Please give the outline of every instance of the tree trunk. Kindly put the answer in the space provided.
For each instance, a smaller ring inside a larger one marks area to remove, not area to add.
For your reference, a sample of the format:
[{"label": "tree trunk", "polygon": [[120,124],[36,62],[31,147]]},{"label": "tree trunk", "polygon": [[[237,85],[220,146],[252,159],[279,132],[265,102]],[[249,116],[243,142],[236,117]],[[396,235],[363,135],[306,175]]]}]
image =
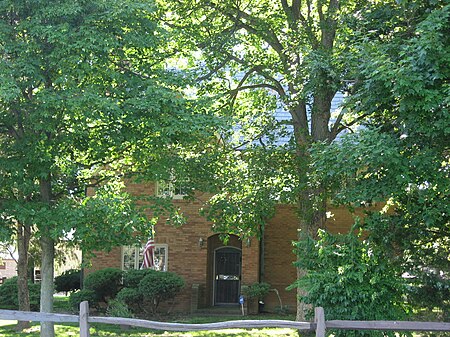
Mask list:
[{"label": "tree trunk", "polygon": [[[325,228],[326,200],[322,199],[321,192],[320,190],[306,190],[300,195],[299,206],[299,217],[300,219],[298,229],[299,229],[298,238],[300,241],[302,233],[311,237],[316,238],[319,229]],[[297,308],[296,321],[306,321],[306,312],[312,307],[299,300],[308,293],[303,289],[299,287],[297,289]],[[297,268],[297,279],[300,279],[306,275],[307,271],[298,267]],[[303,256],[297,256],[297,259],[301,259]]]},{"label": "tree trunk", "polygon": [[[28,252],[30,237],[30,226],[23,224],[17,224],[17,231],[18,255],[19,255],[17,263],[18,283],[18,303],[20,311],[30,311],[30,304],[28,284]],[[19,321],[16,328],[18,332],[31,326],[29,321]]]},{"label": "tree trunk", "polygon": [[[298,215],[299,219],[298,228],[298,236],[307,235],[317,239],[318,230],[324,228],[325,223],[326,205],[326,201],[321,186],[314,186],[314,182],[310,181],[310,156],[309,152],[312,142],[321,141],[329,141],[330,134],[328,125],[330,118],[330,111],[331,101],[334,95],[324,89],[323,92],[316,93],[311,115],[311,137],[305,137],[304,135],[309,133],[307,128],[299,126],[298,131],[294,123],[294,135],[296,136],[297,146],[296,155],[297,159],[300,190],[298,197]],[[296,319],[299,321],[306,321],[305,315],[310,307],[299,299],[306,294],[305,289],[297,288],[297,310]],[[307,271],[297,267],[297,280],[306,275]],[[301,255],[296,258],[301,259]]]},{"label": "tree trunk", "polygon": [[[320,200],[321,196],[319,191],[306,188],[299,194],[298,207],[299,212],[298,239],[300,240],[302,235],[307,235],[316,238],[318,230],[324,227],[325,212],[324,201]],[[297,288],[297,312],[296,319],[299,321],[305,321],[306,311],[311,307],[298,299],[307,294],[304,289]],[[307,271],[297,267],[297,279],[299,279],[306,275]],[[303,256],[297,256],[297,259],[301,259]]]},{"label": "tree trunk", "polygon": [[[41,224],[40,230],[41,234],[40,242],[41,248],[41,284],[40,307],[40,312],[44,312],[49,313],[53,312],[54,275],[54,266],[55,244],[50,234],[50,229],[47,224]],[[41,200],[51,206],[52,193],[51,179],[49,175],[47,178],[40,181],[40,188]],[[51,322],[41,322],[41,330],[40,337],[54,337],[54,324]]]},{"label": "tree trunk", "polygon": [[[40,242],[42,251],[41,272],[41,284],[40,307],[40,312],[52,313],[53,310],[54,274],[54,241],[47,235],[42,235]],[[54,337],[54,324],[51,322],[41,322],[41,330],[40,337]]]}]

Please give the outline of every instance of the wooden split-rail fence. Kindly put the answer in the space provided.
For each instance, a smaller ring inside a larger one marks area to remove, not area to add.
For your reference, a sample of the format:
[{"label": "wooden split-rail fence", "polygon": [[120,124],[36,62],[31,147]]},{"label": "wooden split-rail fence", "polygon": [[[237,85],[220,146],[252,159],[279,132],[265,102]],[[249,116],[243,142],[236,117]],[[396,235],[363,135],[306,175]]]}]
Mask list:
[{"label": "wooden split-rail fence", "polygon": [[61,314],[4,310],[0,310],[0,320],[36,321],[43,322],[66,323],[78,323],[80,330],[80,337],[90,337],[89,327],[91,323],[102,323],[146,328],[155,330],[176,331],[188,331],[217,330],[235,328],[288,328],[306,331],[315,331],[316,337],[326,337],[326,329],[363,330],[418,331],[426,331],[430,332],[441,331],[450,331],[450,323],[444,322],[389,321],[365,321],[335,320],[325,321],[324,309],[320,307],[315,308],[315,317],[313,322],[305,322],[282,320],[240,320],[203,324],[170,323],[128,318],[89,316],[89,309],[88,302],[81,302],[79,315]]}]

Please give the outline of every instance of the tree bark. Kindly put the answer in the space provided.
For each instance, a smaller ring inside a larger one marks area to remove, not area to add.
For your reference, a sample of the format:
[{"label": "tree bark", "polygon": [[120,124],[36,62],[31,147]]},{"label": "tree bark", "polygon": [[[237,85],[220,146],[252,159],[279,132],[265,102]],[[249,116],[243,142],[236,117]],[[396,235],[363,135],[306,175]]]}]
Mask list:
[{"label": "tree bark", "polygon": [[[41,272],[41,284],[40,307],[40,312],[44,312],[49,313],[53,312],[53,299],[54,285],[53,281],[54,277],[54,242],[49,235],[42,235],[40,242],[42,251]],[[41,322],[41,328],[40,337],[54,337],[54,324],[51,322]]]},{"label": "tree bark", "polygon": [[[298,165],[298,171],[300,188],[300,192],[298,196],[298,239],[300,240],[302,235],[307,235],[311,237],[317,238],[318,229],[323,229],[325,225],[326,203],[323,189],[319,186],[314,186],[314,182],[310,181],[310,156],[309,151],[313,142],[320,141],[329,141],[330,133],[328,124],[330,120],[330,112],[331,102],[334,95],[335,94],[325,88],[320,92],[316,92],[312,109],[311,118],[311,131],[308,130],[308,126],[299,129],[294,132],[297,143],[296,158]],[[297,287],[297,310],[296,319],[299,321],[306,321],[306,313],[310,307],[299,299],[307,294],[305,290]],[[297,279],[304,277],[307,271],[297,267]],[[305,137],[304,134],[310,134],[310,137]],[[297,256],[300,260],[303,256]]]},{"label": "tree bark", "polygon": [[[18,223],[17,228],[18,257],[17,266],[18,280],[18,303],[20,311],[30,311],[30,304],[28,284],[28,251],[31,233],[30,232],[30,226],[23,224]],[[16,329],[17,331],[21,331],[31,326],[29,321],[18,321]]]},{"label": "tree bark", "polygon": [[[307,294],[307,293],[303,288],[297,287],[297,301],[296,320],[299,321],[307,321],[306,317],[306,313],[311,307],[311,306],[307,304],[300,300],[298,300]],[[300,279],[306,275],[306,270],[297,267],[297,279]]]},{"label": "tree bark", "polygon": [[[54,266],[55,244],[50,234],[50,229],[47,224],[41,224],[41,236],[40,240],[41,250],[41,284],[40,307],[40,312],[44,312],[49,313],[53,312],[54,275]],[[40,188],[41,200],[51,206],[52,194],[51,178],[49,177],[40,181]],[[54,324],[51,322],[41,322],[41,328],[40,337],[55,337],[54,328]]]}]

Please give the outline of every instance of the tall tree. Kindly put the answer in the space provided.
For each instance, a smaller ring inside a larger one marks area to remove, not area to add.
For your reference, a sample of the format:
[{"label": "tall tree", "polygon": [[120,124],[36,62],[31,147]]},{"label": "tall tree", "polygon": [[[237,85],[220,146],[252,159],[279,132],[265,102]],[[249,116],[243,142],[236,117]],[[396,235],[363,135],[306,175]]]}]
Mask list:
[{"label": "tall tree", "polygon": [[[436,306],[441,309],[441,319],[448,320],[449,308],[448,256],[450,231],[449,204],[450,183],[448,177],[449,167],[450,125],[449,102],[450,54],[449,31],[450,6],[443,1],[425,3],[405,2],[399,8],[380,4],[367,13],[366,24],[371,27],[372,36],[359,44],[363,56],[360,65],[350,109],[372,116],[367,122],[369,130],[314,153],[314,165],[321,179],[334,189],[334,200],[342,204],[355,204],[379,201],[387,202],[392,211],[371,212],[364,226],[369,231],[369,237],[385,254],[392,264],[400,269],[400,277],[409,274],[408,301],[417,308],[427,308],[430,314]],[[391,21],[382,26],[373,26],[373,17],[389,15]],[[394,23],[400,29],[394,30],[389,26]],[[401,10],[404,15],[390,15]]]},{"label": "tall tree", "polygon": [[[284,196],[298,205],[298,229],[314,236],[324,225],[326,207],[321,184],[312,186],[309,170],[310,157],[309,150],[314,142],[332,142],[341,131],[355,123],[355,119],[344,122],[345,109],[336,116],[331,117],[331,102],[336,93],[346,89],[353,64],[355,50],[347,43],[353,31],[347,23],[365,5],[359,1],[321,0],[288,0],[201,1],[184,0],[164,3],[166,25],[180,32],[183,45],[198,51],[199,63],[198,77],[204,85],[200,94],[216,95],[217,103],[216,107],[220,114],[228,118],[233,132],[239,131],[241,135],[234,144],[230,139],[223,143],[231,145],[222,155],[236,164],[233,171],[243,170],[249,174],[225,174],[227,164],[222,163],[216,169],[222,173],[224,193],[212,201],[211,218],[232,230],[242,234],[247,232],[237,227],[243,224],[251,231],[262,226],[265,219],[272,214],[274,204]],[[273,118],[276,107],[280,107],[290,114],[285,120],[292,135],[289,145],[276,155],[274,149],[277,138],[268,136],[280,126]],[[243,142],[246,150],[255,146],[255,140],[267,145],[266,158],[280,159],[270,164],[275,170],[263,172],[257,163],[269,163],[253,151],[241,151],[241,155],[227,155],[237,149],[245,149],[236,143]],[[297,317],[302,320],[304,313],[303,304],[298,302]],[[255,180],[249,184],[242,181],[231,184],[240,177],[247,179],[251,175]],[[298,277],[302,277],[304,271],[298,267]],[[230,199],[239,197],[239,202]]]},{"label": "tall tree", "polygon": [[[86,187],[103,185],[110,179],[134,170],[134,164],[143,148],[151,154],[155,161],[164,159],[172,144],[180,143],[193,137],[188,122],[193,118],[178,87],[180,80],[179,72],[167,71],[165,61],[170,51],[168,36],[156,23],[153,3],[146,1],[43,1],[25,0],[21,1],[3,1],[0,5],[0,179],[2,231],[9,230],[16,224],[21,234],[30,234],[27,230],[33,226],[35,236],[39,236],[42,251],[41,312],[51,312],[53,304],[53,270],[55,242],[75,229],[73,236],[90,248],[97,244],[113,245],[132,239],[131,233],[136,230],[143,232],[142,221],[131,216],[132,206],[113,188],[105,187],[105,191],[79,206],[77,197],[84,194]],[[54,336],[52,323],[44,323],[41,329],[41,336]],[[122,218],[114,218],[113,214],[123,214]],[[114,209],[118,213],[109,213],[107,209]]]},{"label": "tall tree", "polygon": [[[316,236],[317,230],[324,227],[329,179],[318,179],[310,153],[314,144],[319,143],[329,147],[341,132],[369,119],[380,124],[399,120],[396,115],[383,113],[387,106],[398,103],[384,94],[389,78],[394,84],[394,76],[401,74],[404,80],[407,73],[390,73],[390,64],[383,61],[387,55],[391,56],[403,51],[395,44],[415,36],[417,26],[425,14],[437,7],[442,7],[442,2],[383,1],[371,2],[328,0],[283,0],[205,1],[183,0],[174,2],[160,0],[166,26],[179,32],[180,42],[186,51],[185,58],[192,61],[189,53],[192,49],[199,83],[198,95],[214,97],[216,113],[229,122],[229,128],[220,130],[221,141],[216,152],[207,154],[205,161],[195,158],[194,164],[199,166],[199,172],[211,169],[215,174],[200,177],[206,182],[211,177],[215,183],[204,186],[216,192],[207,212],[216,230],[231,232],[241,235],[262,234],[265,218],[272,216],[276,202],[288,201],[297,203],[299,233]],[[346,91],[355,95],[355,101],[331,117],[331,101],[338,91]],[[289,113],[288,119],[274,118],[274,112],[280,107]],[[304,305],[298,301],[297,318],[304,319]],[[420,48],[412,52],[423,51],[431,35],[427,35]],[[421,78],[416,78],[414,85],[420,89]],[[331,166],[323,174],[334,175]],[[298,279],[306,272],[298,267]],[[412,78],[402,83],[404,91]]]}]

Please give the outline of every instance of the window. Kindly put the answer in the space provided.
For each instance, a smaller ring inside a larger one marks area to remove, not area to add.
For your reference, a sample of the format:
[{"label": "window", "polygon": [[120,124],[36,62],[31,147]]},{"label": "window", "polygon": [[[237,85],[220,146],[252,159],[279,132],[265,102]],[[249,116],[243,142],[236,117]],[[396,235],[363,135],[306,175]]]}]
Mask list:
[{"label": "window", "polygon": [[[122,270],[136,269],[140,269],[142,265],[143,261],[143,253],[145,245],[141,247],[131,246],[126,246],[122,247]],[[154,254],[155,270],[162,271],[167,271],[168,263],[168,244],[155,244]]]},{"label": "window", "polygon": [[172,180],[169,181],[161,181],[157,182],[156,191],[157,196],[162,197],[176,199],[182,199],[189,194],[189,188],[186,184],[186,182]]}]

